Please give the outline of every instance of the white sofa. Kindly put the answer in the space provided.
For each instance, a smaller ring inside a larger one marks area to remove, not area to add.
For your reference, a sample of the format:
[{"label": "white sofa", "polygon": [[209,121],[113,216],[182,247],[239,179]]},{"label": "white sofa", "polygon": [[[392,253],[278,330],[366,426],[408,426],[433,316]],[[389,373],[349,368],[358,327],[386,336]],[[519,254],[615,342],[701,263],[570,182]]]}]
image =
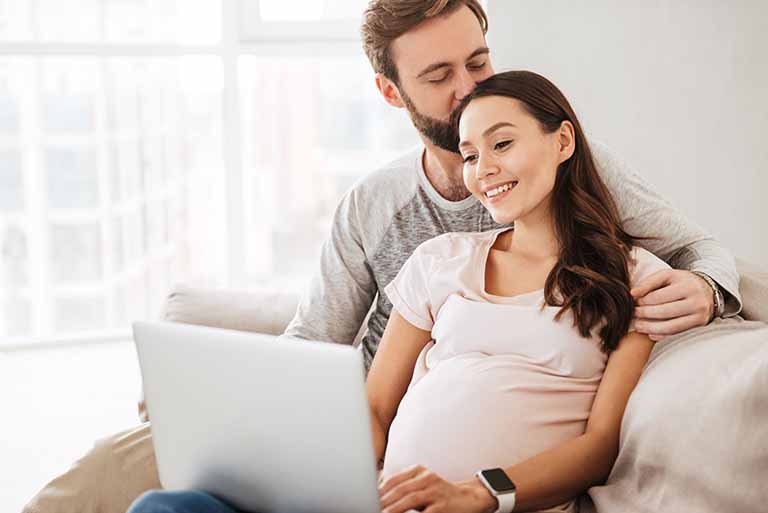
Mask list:
[{"label": "white sofa", "polygon": [[[720,321],[658,344],[624,415],[620,455],[606,485],[593,488],[583,502],[582,511],[606,513],[655,512],[732,512],[768,511],[768,313],[768,273],[739,260],[744,308],[742,319]],[[159,487],[148,421],[137,427],[97,442],[93,449],[64,474],[46,485],[26,506],[23,513],[124,513],[130,502],[144,490]],[[295,295],[271,291],[202,290],[180,287],[169,295],[163,316],[165,320],[271,334],[280,334],[293,316],[298,299]]]}]

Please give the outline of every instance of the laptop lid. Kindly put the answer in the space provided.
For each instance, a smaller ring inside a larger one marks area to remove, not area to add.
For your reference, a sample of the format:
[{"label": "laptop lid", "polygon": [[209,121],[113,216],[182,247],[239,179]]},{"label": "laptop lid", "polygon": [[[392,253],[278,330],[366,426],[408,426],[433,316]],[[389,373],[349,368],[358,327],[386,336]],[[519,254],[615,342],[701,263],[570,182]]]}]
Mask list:
[{"label": "laptop lid", "polygon": [[364,368],[360,353],[349,346],[296,340],[280,340],[276,337],[174,323],[138,323],[133,326],[154,442],[160,480],[165,489],[196,489],[211,493],[240,509],[263,513],[380,513],[369,412],[364,390]]}]

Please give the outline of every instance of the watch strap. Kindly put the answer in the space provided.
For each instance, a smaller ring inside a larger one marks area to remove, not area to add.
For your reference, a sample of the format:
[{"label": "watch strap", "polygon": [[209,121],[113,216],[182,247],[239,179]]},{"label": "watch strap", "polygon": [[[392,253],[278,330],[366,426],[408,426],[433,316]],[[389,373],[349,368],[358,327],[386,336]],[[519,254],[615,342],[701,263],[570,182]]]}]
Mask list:
[{"label": "watch strap", "polygon": [[516,492],[510,492],[512,493],[499,494],[495,496],[499,503],[499,507],[497,509],[495,513],[512,513],[516,502]]},{"label": "watch strap", "polygon": [[693,273],[705,281],[711,289],[713,293],[713,302],[714,306],[712,318],[710,318],[709,323],[715,318],[722,317],[725,307],[725,301],[721,290],[717,283],[706,273],[699,271],[693,271]]}]

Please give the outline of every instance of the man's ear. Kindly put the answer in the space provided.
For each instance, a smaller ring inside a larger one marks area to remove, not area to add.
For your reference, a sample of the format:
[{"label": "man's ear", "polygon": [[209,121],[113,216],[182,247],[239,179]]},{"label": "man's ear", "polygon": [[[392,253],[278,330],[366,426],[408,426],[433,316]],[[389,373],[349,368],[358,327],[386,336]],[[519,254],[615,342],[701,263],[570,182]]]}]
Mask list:
[{"label": "man's ear", "polygon": [[558,139],[560,155],[559,162],[561,163],[566,161],[571,158],[571,157],[575,151],[576,145],[574,128],[571,122],[566,120],[562,122],[558,132]]},{"label": "man's ear", "polygon": [[376,73],[375,80],[377,88],[384,99],[391,106],[398,108],[404,108],[405,106],[397,86],[394,82],[380,73]]}]

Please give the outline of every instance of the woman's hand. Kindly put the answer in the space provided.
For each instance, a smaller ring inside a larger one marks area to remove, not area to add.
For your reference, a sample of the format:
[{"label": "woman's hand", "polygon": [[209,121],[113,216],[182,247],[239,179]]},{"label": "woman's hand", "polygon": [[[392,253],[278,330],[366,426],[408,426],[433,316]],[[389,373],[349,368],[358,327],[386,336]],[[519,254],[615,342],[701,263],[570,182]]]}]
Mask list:
[{"label": "woman's hand", "polygon": [[436,474],[421,466],[415,466],[389,477],[379,484],[379,492],[383,513],[403,513],[415,509],[428,513],[492,513],[498,508],[498,501],[475,477],[471,480],[458,483],[448,482]]}]

